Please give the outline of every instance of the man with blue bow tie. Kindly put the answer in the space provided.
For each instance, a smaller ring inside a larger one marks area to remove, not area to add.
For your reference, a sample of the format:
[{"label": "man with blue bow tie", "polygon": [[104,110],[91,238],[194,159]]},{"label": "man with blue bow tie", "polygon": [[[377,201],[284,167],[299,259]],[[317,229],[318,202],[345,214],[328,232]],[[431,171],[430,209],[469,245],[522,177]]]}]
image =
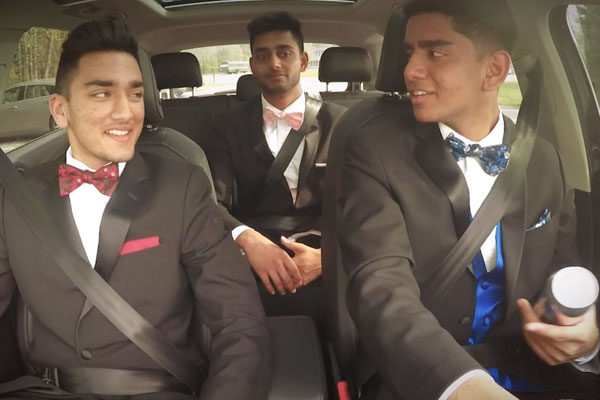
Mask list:
[{"label": "man with blue bow tie", "polygon": [[[213,146],[207,148],[217,196],[228,228],[232,230],[232,236],[244,253],[260,281],[261,294],[267,315],[302,314],[312,316],[319,325],[321,320],[320,281],[321,272],[320,225],[322,189],[332,124],[344,112],[345,108],[313,98],[301,90],[300,75],[308,66],[308,56],[305,51],[300,22],[287,12],[271,12],[258,17],[248,24],[252,55],[250,62],[252,72],[260,87],[261,93],[228,112],[217,121]],[[289,296],[272,296],[277,292],[282,295],[288,292]],[[296,242],[288,236],[301,236]]]},{"label": "man with blue bow tie", "polygon": [[469,264],[444,293],[436,280],[449,266],[442,262],[466,230],[501,175],[510,167],[512,147],[520,133],[499,109],[497,95],[511,65],[510,52],[516,33],[508,8],[500,1],[475,1],[411,0],[404,8],[407,20],[404,45],[409,61],[403,73],[412,103],[412,113],[382,113],[359,128],[349,139],[344,158],[339,236],[344,266],[348,273],[348,305],[365,352],[358,352],[361,364],[371,363],[376,372],[363,388],[365,398],[388,399],[476,399],[557,398],[573,389],[599,388],[596,374],[579,372],[598,370],[598,330],[595,307],[576,320],[559,319],[559,325],[544,324],[532,306],[540,294],[547,279],[558,268],[577,264],[574,194],[565,179],[557,150],[538,134],[523,177],[515,182],[517,193],[507,204],[506,210]]}]

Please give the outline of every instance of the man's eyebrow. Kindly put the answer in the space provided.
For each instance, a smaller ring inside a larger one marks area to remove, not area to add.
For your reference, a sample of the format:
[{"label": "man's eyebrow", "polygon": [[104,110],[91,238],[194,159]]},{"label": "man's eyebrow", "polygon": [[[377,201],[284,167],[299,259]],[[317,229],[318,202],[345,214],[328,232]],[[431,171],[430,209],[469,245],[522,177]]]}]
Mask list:
[{"label": "man's eyebrow", "polygon": [[114,81],[108,80],[93,80],[86,83],[85,84],[86,87],[93,86],[109,87],[115,85]]},{"label": "man's eyebrow", "polygon": [[[107,87],[115,86],[116,85],[114,81],[110,80],[93,80],[86,83],[85,84],[86,87],[94,86]],[[143,87],[143,81],[139,80],[138,80],[130,82],[130,87],[135,88]]]},{"label": "man's eyebrow", "polygon": [[[418,41],[417,43],[417,47],[420,48],[426,48],[424,49],[436,47],[450,46],[455,44],[451,42],[446,40],[440,39],[436,39],[434,40],[428,40]],[[405,42],[404,45],[404,49],[406,50],[410,50],[414,48],[414,47],[412,43]]]}]

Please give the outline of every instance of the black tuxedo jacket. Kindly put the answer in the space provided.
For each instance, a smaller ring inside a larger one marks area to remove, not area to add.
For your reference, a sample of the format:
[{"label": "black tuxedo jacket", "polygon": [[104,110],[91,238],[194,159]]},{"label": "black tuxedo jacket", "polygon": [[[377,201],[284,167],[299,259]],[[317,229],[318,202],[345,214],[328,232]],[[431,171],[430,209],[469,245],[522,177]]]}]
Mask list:
[{"label": "black tuxedo jacket", "polygon": [[[344,265],[349,276],[348,307],[358,329],[362,344],[371,360],[361,360],[379,371],[386,386],[395,398],[436,399],[450,383],[468,371],[486,366],[498,366],[527,377],[526,371],[545,369],[523,343],[516,299],[523,297],[534,303],[549,275],[559,267],[578,264],[574,238],[576,234],[573,191],[566,185],[559,157],[553,146],[541,138],[537,138],[518,197],[509,205],[501,221],[506,280],[506,318],[502,324],[492,329],[485,346],[475,349],[465,348],[471,329],[477,281],[466,265],[463,275],[437,309],[431,303],[437,288],[429,284],[430,278],[443,270],[442,261],[469,224],[469,196],[466,181],[443,141],[437,125],[417,123],[411,113],[379,115],[350,137],[344,158],[339,237]],[[517,133],[513,123],[505,117],[505,143],[512,143]],[[539,228],[531,229],[545,209],[551,210],[552,218]],[[525,360],[537,363],[533,368]],[[490,349],[500,351],[489,355]]]},{"label": "black tuxedo jacket", "polygon": [[[210,373],[202,389],[201,399],[265,399],[270,383],[270,353],[269,336],[255,282],[248,267],[231,238],[210,195],[211,189],[205,174],[193,165],[157,156],[136,154],[126,165],[119,183],[103,214],[96,267],[103,270],[109,284],[168,339],[193,360],[201,358],[198,344],[203,339],[189,334],[192,321],[202,320],[211,330]],[[0,203],[0,315],[7,308],[15,283],[34,318],[29,338],[29,359],[36,365],[64,368],[75,367],[95,367],[140,370],[163,369],[132,343],[101,314],[60,270],[24,222],[3,192]],[[26,178],[76,252],[87,259],[73,219],[68,196],[60,197],[58,188],[57,160],[28,171]],[[124,243],[157,236],[160,244],[119,255]]]},{"label": "black tuxedo jacket", "polygon": [[265,138],[263,128],[261,96],[258,95],[221,116],[217,122],[212,144],[207,151],[217,195],[228,228],[232,229],[245,223],[261,231],[261,227],[251,223],[252,218],[266,216],[301,216],[310,217],[297,229],[304,230],[318,228],[321,211],[321,203],[325,169],[331,134],[331,129],[335,121],[346,109],[335,104],[324,102],[315,120],[305,137],[305,146],[300,166],[297,199],[294,205],[286,180],[282,175],[279,183],[266,193],[262,189],[266,174],[274,160]]}]

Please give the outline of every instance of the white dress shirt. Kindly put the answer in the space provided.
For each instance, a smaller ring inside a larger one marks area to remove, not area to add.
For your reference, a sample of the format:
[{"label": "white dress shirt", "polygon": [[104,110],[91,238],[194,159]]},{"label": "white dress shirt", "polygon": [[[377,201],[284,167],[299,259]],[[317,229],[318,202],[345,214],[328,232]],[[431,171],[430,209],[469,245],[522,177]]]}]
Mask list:
[{"label": "white dress shirt", "polygon": [[[266,141],[273,157],[277,156],[292,127],[284,119],[278,119],[272,124],[263,123],[263,130]],[[302,140],[292,159],[283,174],[290,189],[294,204],[297,196],[297,190],[300,166],[306,141]],[[262,109],[263,113],[267,106],[285,113],[299,112],[304,114],[305,110],[305,95],[303,91],[300,96],[286,108],[281,111],[272,105],[261,95]],[[251,228],[245,225],[241,225],[232,230],[232,236],[234,240],[243,232]]]},{"label": "white dress shirt", "polygon": [[[73,217],[87,257],[92,267],[94,268],[98,251],[99,237],[99,231],[103,213],[110,197],[99,192],[94,185],[87,183],[83,183],[76,189],[69,194],[69,198]],[[90,168],[80,161],[73,158],[70,146],[66,154],[66,164],[84,170],[96,171]],[[125,162],[118,162],[119,174],[121,174],[126,164]]]}]

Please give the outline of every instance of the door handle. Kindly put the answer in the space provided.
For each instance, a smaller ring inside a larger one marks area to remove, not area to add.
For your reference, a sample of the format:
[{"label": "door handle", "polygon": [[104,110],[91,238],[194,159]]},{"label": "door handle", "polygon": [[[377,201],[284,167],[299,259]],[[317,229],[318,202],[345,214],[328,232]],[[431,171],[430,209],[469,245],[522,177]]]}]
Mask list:
[{"label": "door handle", "polygon": [[14,110],[18,109],[18,106],[14,105],[14,106],[9,107],[9,110]]}]

